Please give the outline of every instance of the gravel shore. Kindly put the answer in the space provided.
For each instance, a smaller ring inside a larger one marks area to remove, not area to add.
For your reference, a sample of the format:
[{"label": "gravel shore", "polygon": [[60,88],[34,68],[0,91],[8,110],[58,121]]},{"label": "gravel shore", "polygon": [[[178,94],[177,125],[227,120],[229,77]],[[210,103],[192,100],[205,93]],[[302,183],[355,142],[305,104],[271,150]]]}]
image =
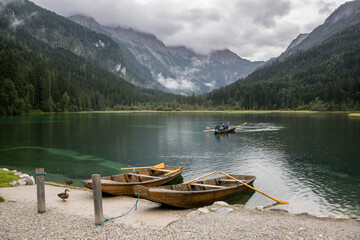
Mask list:
[{"label": "gravel shore", "polygon": [[163,227],[156,228],[145,226],[136,227],[122,223],[118,219],[109,221],[101,226],[94,226],[94,219],[62,211],[56,208],[48,208],[46,213],[38,214],[36,203],[22,202],[2,202],[0,206],[0,239],[360,239],[360,223],[354,220],[342,220],[327,218],[318,218],[307,215],[295,215],[283,212],[265,211],[260,211],[239,206],[229,206],[234,210],[227,213],[222,213],[211,211],[222,207],[208,207],[210,213],[191,212],[178,220]]}]

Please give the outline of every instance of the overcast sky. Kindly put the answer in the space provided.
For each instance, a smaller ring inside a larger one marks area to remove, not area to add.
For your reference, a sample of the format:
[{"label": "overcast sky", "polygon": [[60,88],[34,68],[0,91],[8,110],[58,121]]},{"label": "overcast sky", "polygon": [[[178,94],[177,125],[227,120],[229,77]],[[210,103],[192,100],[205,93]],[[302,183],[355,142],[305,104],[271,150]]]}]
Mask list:
[{"label": "overcast sky", "polygon": [[83,14],[91,16],[103,25],[119,25],[125,27],[131,27],[140,31],[154,34],[168,46],[183,45],[198,53],[205,54],[211,51],[227,48],[236,53],[241,57],[251,60],[265,60],[280,55],[298,34],[310,32],[317,26],[323,23],[330,14],[347,0],[74,0],[32,0],[38,5],[61,15],[66,16],[77,14]]}]

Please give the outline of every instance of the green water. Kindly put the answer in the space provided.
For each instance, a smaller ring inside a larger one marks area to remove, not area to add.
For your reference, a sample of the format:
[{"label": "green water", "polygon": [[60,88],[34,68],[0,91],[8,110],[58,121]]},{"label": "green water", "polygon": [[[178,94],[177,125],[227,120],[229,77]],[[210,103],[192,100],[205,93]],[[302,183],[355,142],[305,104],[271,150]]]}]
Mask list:
[{"label": "green water", "polygon": [[[359,218],[360,211],[360,120],[348,118],[346,114],[292,114],[280,113],[274,114],[202,113],[85,113],[6,117],[0,117],[0,167],[20,170],[33,175],[36,167],[43,167],[48,174],[59,178],[46,178],[50,181],[62,181],[65,176],[76,181],[90,177],[94,173],[105,175],[118,173],[120,167],[135,166],[149,166],[164,162],[169,165],[185,165],[183,176],[185,181],[219,170],[229,173],[240,174],[251,174],[257,177],[254,187],[274,197],[292,203],[288,205],[274,205],[274,201],[254,191],[249,191],[230,202],[241,203],[249,207],[263,206],[271,208],[282,208],[294,213],[306,212],[319,216],[331,216],[343,214]],[[237,125],[248,121],[248,125],[238,128],[235,134],[221,135],[213,135],[211,131],[204,131],[206,126],[214,126],[217,121],[228,122]]]}]

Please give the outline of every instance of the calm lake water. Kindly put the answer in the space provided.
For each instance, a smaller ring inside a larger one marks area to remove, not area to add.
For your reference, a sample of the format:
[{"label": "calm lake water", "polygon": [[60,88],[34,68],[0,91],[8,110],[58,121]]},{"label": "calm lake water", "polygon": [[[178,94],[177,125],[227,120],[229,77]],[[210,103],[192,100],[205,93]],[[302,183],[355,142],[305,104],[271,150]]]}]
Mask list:
[{"label": "calm lake water", "polygon": [[[346,114],[316,114],[266,113],[262,114],[215,113],[82,113],[30,116],[0,117],[0,166],[35,174],[35,167],[44,167],[47,173],[60,178],[56,179],[47,177],[47,181],[61,181],[61,176],[77,180],[88,178],[94,173],[107,175],[119,173],[119,168],[129,166],[149,166],[164,162],[169,165],[186,165],[182,175],[185,181],[219,170],[233,174],[248,174],[257,176],[254,187],[274,197],[292,203],[288,205],[278,205],[272,200],[250,189],[230,203],[242,203],[251,208],[261,205],[270,208],[282,208],[294,213],[308,213],[319,216],[331,216],[343,214],[356,218],[360,217],[360,120],[348,118]],[[217,121],[226,122],[237,125],[248,121],[248,126],[239,127],[234,134],[216,136],[210,131],[204,131],[206,126],[214,127]]]}]

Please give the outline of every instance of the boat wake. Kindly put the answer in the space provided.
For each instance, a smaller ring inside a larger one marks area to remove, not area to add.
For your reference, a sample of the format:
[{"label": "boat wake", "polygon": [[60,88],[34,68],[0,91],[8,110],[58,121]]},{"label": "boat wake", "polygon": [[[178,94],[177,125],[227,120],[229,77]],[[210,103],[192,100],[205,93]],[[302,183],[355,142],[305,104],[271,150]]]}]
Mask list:
[{"label": "boat wake", "polygon": [[249,124],[247,126],[243,127],[239,127],[235,130],[238,132],[261,132],[276,131],[280,131],[285,128],[282,126],[273,125],[269,123],[258,123],[253,125]]}]

